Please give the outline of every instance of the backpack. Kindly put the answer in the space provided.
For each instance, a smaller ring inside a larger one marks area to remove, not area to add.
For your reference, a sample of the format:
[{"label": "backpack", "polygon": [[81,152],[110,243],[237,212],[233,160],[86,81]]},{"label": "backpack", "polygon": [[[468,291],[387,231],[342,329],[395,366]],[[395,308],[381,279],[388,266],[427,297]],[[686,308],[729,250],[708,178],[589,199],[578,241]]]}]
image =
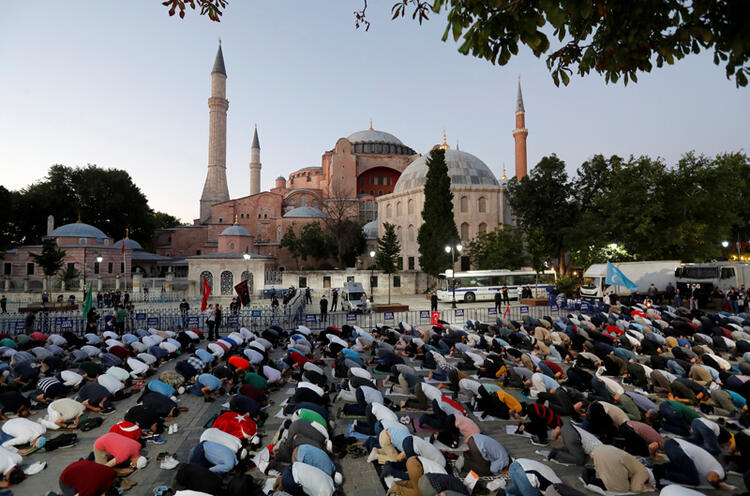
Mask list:
[{"label": "backpack", "polygon": [[80,422],[78,427],[81,431],[85,432],[101,426],[103,422],[103,418],[99,417],[91,417],[93,418],[88,418]]},{"label": "backpack", "polygon": [[73,444],[77,443],[78,439],[76,434],[72,433],[64,433],[54,438],[47,440],[44,446],[46,451],[52,451],[62,447],[72,446]]}]

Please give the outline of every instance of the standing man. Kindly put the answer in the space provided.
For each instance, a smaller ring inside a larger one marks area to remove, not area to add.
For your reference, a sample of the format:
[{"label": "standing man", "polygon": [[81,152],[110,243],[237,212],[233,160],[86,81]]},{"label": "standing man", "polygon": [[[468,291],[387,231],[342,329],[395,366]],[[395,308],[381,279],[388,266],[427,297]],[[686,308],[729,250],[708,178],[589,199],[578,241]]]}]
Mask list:
[{"label": "standing man", "polygon": [[116,308],[115,317],[115,321],[118,335],[123,336],[125,329],[125,322],[127,315],[127,311],[123,307],[118,305]]},{"label": "standing man", "polygon": [[312,304],[312,301],[311,290],[308,286],[305,290],[305,302],[309,304]]},{"label": "standing man", "polygon": [[327,322],[328,305],[328,301],[325,295],[325,293],[321,298],[320,303],[321,322]]},{"label": "standing man", "polygon": [[219,331],[221,327],[222,323],[222,308],[220,304],[216,304],[215,311],[215,333],[217,341],[220,338]]},{"label": "standing man", "polygon": [[330,311],[334,313],[337,309],[338,297],[339,297],[337,289],[334,288],[332,291],[332,298]]},{"label": "standing man", "polygon": [[438,309],[438,299],[436,291],[433,291],[430,297],[431,307],[431,311],[437,311]]},{"label": "standing man", "polygon": [[501,313],[501,308],[502,306],[503,296],[500,289],[495,293],[494,298],[494,303],[495,309],[498,315]]},{"label": "standing man", "polygon": [[668,304],[670,304],[671,306],[675,293],[675,289],[671,282],[669,282],[666,287],[665,290],[665,294]]},{"label": "standing man", "polygon": [[698,294],[699,286],[695,283],[691,285],[689,291],[689,296],[690,310],[698,310]]},{"label": "standing man", "polygon": [[0,297],[0,313],[7,313],[7,299],[5,295],[2,295],[2,297]]},{"label": "standing man", "polygon": [[214,340],[214,336],[215,322],[216,317],[214,308],[213,304],[209,304],[206,310],[207,314],[206,321],[209,333],[208,340]]}]

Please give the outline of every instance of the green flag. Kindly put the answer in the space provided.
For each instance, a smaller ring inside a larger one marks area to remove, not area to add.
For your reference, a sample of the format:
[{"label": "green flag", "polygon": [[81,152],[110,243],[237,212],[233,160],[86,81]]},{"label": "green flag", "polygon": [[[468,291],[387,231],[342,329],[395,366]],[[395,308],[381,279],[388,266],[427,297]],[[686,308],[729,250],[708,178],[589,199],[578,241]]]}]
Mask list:
[{"label": "green flag", "polygon": [[90,283],[89,286],[86,296],[83,309],[83,318],[87,318],[88,314],[92,307],[92,283]]}]

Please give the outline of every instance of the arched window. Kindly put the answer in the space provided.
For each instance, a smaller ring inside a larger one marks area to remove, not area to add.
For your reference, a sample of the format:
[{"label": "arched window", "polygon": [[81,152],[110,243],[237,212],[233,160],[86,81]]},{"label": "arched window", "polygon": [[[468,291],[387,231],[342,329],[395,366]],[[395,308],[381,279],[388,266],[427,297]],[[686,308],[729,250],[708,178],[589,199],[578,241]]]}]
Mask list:
[{"label": "arched window", "polygon": [[234,242],[230,242],[229,248],[233,251],[235,248],[235,246]]},{"label": "arched window", "polygon": [[383,194],[383,190],[379,190],[378,192],[378,196],[382,196]]},{"label": "arched window", "polygon": [[401,216],[402,214],[402,205],[400,201],[398,201],[396,207],[396,214],[397,216]]},{"label": "arched window", "polygon": [[478,211],[481,213],[485,213],[487,210],[487,201],[485,197],[480,197],[478,201]]},{"label": "arched window", "polygon": [[203,280],[205,279],[207,283],[211,289],[211,293],[209,293],[210,295],[213,291],[213,276],[211,272],[209,271],[203,271],[200,275],[199,285],[202,291]]},{"label": "arched window", "polygon": [[396,232],[398,240],[401,242],[403,241],[402,234],[402,228],[399,224],[399,226],[397,226]]},{"label": "arched window", "polygon": [[413,225],[409,225],[407,229],[407,238],[410,243],[414,243],[415,241],[415,229]]},{"label": "arched window", "polygon": [[407,203],[407,212],[410,216],[411,215],[414,213],[414,200],[410,199],[409,199]]},{"label": "arched window", "polygon": [[470,237],[469,227],[468,223],[465,222],[461,224],[461,239],[464,241],[468,241]]},{"label": "arched window", "polygon": [[279,242],[280,242],[283,236],[282,233],[282,227],[280,226],[279,225],[276,229],[276,241]]},{"label": "arched window", "polygon": [[487,224],[483,222],[479,224],[478,229],[478,234],[485,234],[487,231]]},{"label": "arched window", "polygon": [[468,212],[468,197],[464,196],[463,195],[460,199],[460,211],[463,213]]},{"label": "arched window", "polygon": [[233,281],[233,275],[231,271],[223,271],[220,276],[221,282],[221,295],[225,296],[227,295],[231,295],[233,291],[234,286]]},{"label": "arched window", "polygon": [[386,218],[390,218],[392,215],[392,207],[390,203],[389,202],[386,206]]},{"label": "arched window", "polygon": [[300,206],[304,206],[303,207],[307,205],[307,196],[305,195],[301,195],[300,198]]}]

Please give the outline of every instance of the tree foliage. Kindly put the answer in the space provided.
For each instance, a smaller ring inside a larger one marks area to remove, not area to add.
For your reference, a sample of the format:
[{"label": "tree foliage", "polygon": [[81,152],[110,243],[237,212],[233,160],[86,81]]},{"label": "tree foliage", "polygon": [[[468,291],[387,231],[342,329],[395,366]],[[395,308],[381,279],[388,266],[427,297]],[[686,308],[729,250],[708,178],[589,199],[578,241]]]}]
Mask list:
[{"label": "tree foliage", "polygon": [[56,274],[62,267],[65,259],[66,253],[65,251],[59,248],[55,240],[47,238],[43,240],[41,253],[36,253],[30,252],[29,254],[36,264],[40,266],[45,276],[50,277]]},{"label": "tree foliage", "polygon": [[445,159],[445,150],[436,147],[430,152],[426,162],[428,169],[424,191],[425,198],[422,213],[423,224],[419,228],[417,239],[419,247],[419,263],[422,270],[427,273],[436,276],[451,265],[451,256],[445,252],[444,247],[448,245],[454,245],[458,243],[459,237],[453,214],[453,194],[450,189],[451,180],[448,174],[448,169]]},{"label": "tree foliage", "polygon": [[159,212],[155,213],[149,206],[147,199],[126,171],[115,169],[103,169],[91,164],[85,167],[69,167],[62,165],[55,165],[50,168],[46,177],[22,190],[10,192],[4,188],[0,189],[0,199],[6,198],[5,211],[0,216],[0,239],[7,245],[39,243],[46,232],[48,214],[53,214],[57,226],[81,220],[100,229],[113,238],[118,239],[125,237],[125,228],[129,229],[130,237],[139,241],[146,249],[150,249],[155,228],[172,227],[180,223],[173,216]]},{"label": "tree foliage", "polygon": [[[635,260],[681,260],[685,262],[701,262],[730,254],[721,247],[722,240],[750,241],[750,206],[744,199],[750,197],[750,162],[744,153],[725,153],[712,158],[688,152],[671,168],[662,160],[643,156],[630,158],[595,156],[580,167],[574,180],[568,177],[559,159],[546,157],[521,181],[511,180],[508,185],[509,200],[526,240],[526,248],[532,261],[557,260],[559,269],[567,268],[567,256],[577,266],[586,267],[593,263]],[[537,257],[532,254],[537,244],[539,249]]]},{"label": "tree foliage", "polygon": [[[447,23],[442,39],[459,43],[458,52],[487,60],[493,64],[506,65],[525,45],[538,59],[546,55],[546,64],[555,83],[567,85],[573,72],[583,76],[593,71],[604,76],[607,82],[636,82],[639,74],[701,52],[713,51],[713,63],[724,67],[727,78],[733,78],[737,86],[746,86],[750,75],[750,4],[745,0],[650,0],[631,2],[619,0],[498,0],[490,2],[471,0],[397,0],[391,7],[392,19],[408,15],[421,24],[432,14],[444,14]],[[170,16],[177,11],[182,18],[187,7],[200,8],[201,12],[217,22],[228,0],[165,0],[162,5],[168,6]],[[369,29],[370,23],[367,17],[368,0],[360,0],[362,7],[354,11],[355,27]]]},{"label": "tree foliage", "polygon": [[388,295],[388,303],[391,304],[391,275],[398,272],[398,262],[401,252],[401,246],[395,231],[395,225],[388,223],[383,223],[384,233],[383,238],[377,238],[378,248],[375,257],[375,265],[377,269],[387,274],[389,278]]},{"label": "tree foliage", "polygon": [[524,239],[522,231],[509,225],[498,226],[495,230],[479,235],[469,242],[466,249],[473,268],[479,270],[501,269],[516,270],[526,265],[528,259],[524,246]]}]

